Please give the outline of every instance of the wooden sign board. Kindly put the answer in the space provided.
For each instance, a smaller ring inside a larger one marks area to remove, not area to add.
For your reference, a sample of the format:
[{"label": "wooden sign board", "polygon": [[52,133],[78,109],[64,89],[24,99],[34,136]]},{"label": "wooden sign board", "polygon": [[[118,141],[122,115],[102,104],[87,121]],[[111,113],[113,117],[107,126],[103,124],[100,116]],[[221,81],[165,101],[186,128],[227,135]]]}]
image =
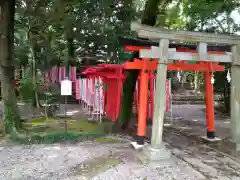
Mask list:
[{"label": "wooden sign board", "polygon": [[62,81],[61,82],[61,95],[66,96],[72,95],[72,81],[68,80],[64,80]]}]

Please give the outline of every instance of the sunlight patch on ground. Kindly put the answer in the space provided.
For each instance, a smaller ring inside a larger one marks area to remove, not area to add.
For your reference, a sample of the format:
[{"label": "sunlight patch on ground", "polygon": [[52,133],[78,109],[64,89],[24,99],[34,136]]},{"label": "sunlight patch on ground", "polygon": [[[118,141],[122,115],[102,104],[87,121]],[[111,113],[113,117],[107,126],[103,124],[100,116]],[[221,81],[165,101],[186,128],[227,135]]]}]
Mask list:
[{"label": "sunlight patch on ground", "polygon": [[184,126],[179,126],[181,127],[177,127],[180,129],[187,130],[192,129],[192,128]]},{"label": "sunlight patch on ground", "polygon": [[25,103],[21,102],[17,102],[17,105],[21,106],[26,105]]},{"label": "sunlight patch on ground", "polygon": [[[71,111],[67,111],[66,114],[68,116],[72,116],[80,112],[79,110],[73,110]],[[63,112],[59,114],[57,115],[59,116],[65,116],[65,113]]]},{"label": "sunlight patch on ground", "polygon": [[173,124],[168,123],[164,123],[164,127],[169,127]]},{"label": "sunlight patch on ground", "polygon": [[71,111],[68,111],[66,112],[68,116],[69,114],[70,116],[75,114],[79,112],[79,110],[75,110]]}]

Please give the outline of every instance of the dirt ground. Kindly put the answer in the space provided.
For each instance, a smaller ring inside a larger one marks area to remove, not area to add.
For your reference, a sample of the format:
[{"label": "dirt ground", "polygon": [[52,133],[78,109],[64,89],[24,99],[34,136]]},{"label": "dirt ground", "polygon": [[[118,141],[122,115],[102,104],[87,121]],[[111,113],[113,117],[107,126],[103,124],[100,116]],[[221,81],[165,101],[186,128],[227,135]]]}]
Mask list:
[{"label": "dirt ground", "polygon": [[[39,145],[11,145],[2,143],[0,146],[0,179],[5,180],[55,180],[59,179],[64,180],[76,180],[80,179],[105,180],[132,180],[136,179],[143,180],[174,180],[188,180],[214,179],[225,180],[240,179],[240,156],[231,154],[226,154],[214,146],[201,142],[198,137],[205,135],[206,131],[204,126],[205,122],[205,118],[203,106],[199,105],[175,105],[173,109],[174,116],[180,116],[184,119],[174,120],[172,127],[166,127],[164,131],[164,140],[168,149],[172,154],[171,159],[166,162],[156,162],[148,164],[144,164],[141,160],[142,152],[137,152],[131,148],[129,144],[133,139],[128,136],[113,135],[107,138],[119,139],[121,142],[109,143],[90,141],[75,144],[65,143],[49,145],[45,144]],[[217,132],[221,137],[225,136],[229,136],[229,120],[216,116],[216,126]],[[68,106],[68,113],[76,117],[86,117],[82,108],[78,105],[72,105]],[[22,116],[30,115],[25,108],[21,107]],[[151,133],[151,125],[147,128],[149,137]],[[223,131],[227,132],[221,133]]]},{"label": "dirt ground", "polygon": [[55,180],[59,179],[66,180],[91,179],[94,180],[120,180],[147,179],[152,180],[193,179],[206,179],[203,175],[190,166],[182,160],[172,155],[171,161],[164,163],[160,163],[145,165],[139,160],[138,156],[141,156],[141,152],[137,152],[130,148],[128,137],[124,137],[122,143],[108,143],[104,144],[95,142],[87,142],[76,144],[65,144],[43,145],[21,146],[15,146],[1,147],[0,166],[0,179],[5,180]]}]

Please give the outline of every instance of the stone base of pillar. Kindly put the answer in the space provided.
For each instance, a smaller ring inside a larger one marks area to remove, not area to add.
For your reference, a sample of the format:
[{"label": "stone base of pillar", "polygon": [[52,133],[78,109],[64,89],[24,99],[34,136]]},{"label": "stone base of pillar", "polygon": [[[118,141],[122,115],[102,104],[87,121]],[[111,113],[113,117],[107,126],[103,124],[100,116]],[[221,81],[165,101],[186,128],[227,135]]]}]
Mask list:
[{"label": "stone base of pillar", "polygon": [[165,147],[163,144],[161,148],[154,148],[150,145],[143,149],[144,153],[149,161],[165,161],[165,160],[167,161],[171,159],[171,154],[169,150],[165,148]]},{"label": "stone base of pillar", "polygon": [[222,139],[217,137],[211,138],[206,137],[208,136],[204,136],[200,138],[206,142],[212,143],[210,142],[215,143],[221,141]]},{"label": "stone base of pillar", "polygon": [[147,145],[147,143],[141,144],[136,143],[138,142],[132,142],[130,143],[132,147],[132,148],[136,150],[140,150],[144,149]]},{"label": "stone base of pillar", "polygon": [[235,149],[234,150],[239,152],[240,150],[240,142],[236,142],[235,140],[231,139],[230,139],[226,142],[226,146],[231,149]]},{"label": "stone base of pillar", "polygon": [[239,152],[240,150],[240,143],[235,143],[235,150]]}]

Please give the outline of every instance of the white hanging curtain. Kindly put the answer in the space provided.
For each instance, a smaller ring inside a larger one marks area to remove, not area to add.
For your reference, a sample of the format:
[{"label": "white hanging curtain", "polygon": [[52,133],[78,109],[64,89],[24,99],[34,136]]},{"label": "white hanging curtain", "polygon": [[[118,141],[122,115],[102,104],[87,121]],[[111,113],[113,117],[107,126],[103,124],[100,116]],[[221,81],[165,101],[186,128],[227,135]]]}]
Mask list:
[{"label": "white hanging curtain", "polygon": [[103,81],[101,77],[99,77],[99,81],[100,85],[99,90],[99,110],[102,115],[104,112],[104,90]]}]

